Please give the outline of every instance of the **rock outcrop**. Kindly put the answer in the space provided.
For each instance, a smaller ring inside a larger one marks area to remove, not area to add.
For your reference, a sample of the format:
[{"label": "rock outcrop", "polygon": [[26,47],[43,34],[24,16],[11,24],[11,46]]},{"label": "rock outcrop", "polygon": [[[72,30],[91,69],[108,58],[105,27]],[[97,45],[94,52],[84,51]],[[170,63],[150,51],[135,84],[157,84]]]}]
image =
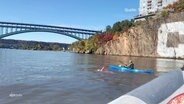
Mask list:
[{"label": "rock outcrop", "polygon": [[[168,18],[164,18],[159,16],[153,17],[155,18],[150,18],[146,21],[142,22],[138,25],[131,28],[125,32],[121,33],[115,33],[120,36],[115,40],[112,40],[108,42],[104,45],[98,48],[96,52],[95,51],[96,54],[115,55],[123,55],[138,56],[159,57],[180,58],[184,58],[184,44],[183,40],[184,32],[184,14],[183,12],[181,13],[174,13],[170,14]],[[166,51],[170,51],[170,54],[167,52]],[[171,35],[174,34],[176,35]],[[163,53],[166,52],[165,54]]]}]

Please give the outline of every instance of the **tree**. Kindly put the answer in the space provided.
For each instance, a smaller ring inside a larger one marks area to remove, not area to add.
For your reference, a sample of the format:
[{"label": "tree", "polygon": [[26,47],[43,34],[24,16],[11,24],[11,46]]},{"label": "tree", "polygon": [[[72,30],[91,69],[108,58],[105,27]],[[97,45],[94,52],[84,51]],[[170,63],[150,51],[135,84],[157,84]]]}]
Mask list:
[{"label": "tree", "polygon": [[52,50],[60,50],[60,46],[56,44],[53,44],[52,46]]},{"label": "tree", "polygon": [[129,20],[123,20],[120,25],[121,25],[121,30],[123,31],[125,31],[130,28],[128,27],[131,27],[131,24]]},{"label": "tree", "polygon": [[165,19],[169,16],[169,14],[168,10],[164,10],[161,12],[161,16]]},{"label": "tree", "polygon": [[109,25],[107,26],[106,27],[106,32],[110,32],[111,30],[111,26]]},{"label": "tree", "polygon": [[116,22],[113,26],[112,31],[115,32],[120,32],[121,30],[121,22],[117,21],[119,22]]},{"label": "tree", "polygon": [[148,16],[145,16],[145,19],[148,23],[148,18],[149,20]]},{"label": "tree", "polygon": [[184,0],[179,0],[178,3],[178,5],[176,7],[177,10],[181,12],[182,11],[184,10]]},{"label": "tree", "polygon": [[89,50],[88,51],[93,53],[94,52],[95,52],[97,48],[96,43],[96,37],[94,36],[89,39],[85,41],[85,50]]}]

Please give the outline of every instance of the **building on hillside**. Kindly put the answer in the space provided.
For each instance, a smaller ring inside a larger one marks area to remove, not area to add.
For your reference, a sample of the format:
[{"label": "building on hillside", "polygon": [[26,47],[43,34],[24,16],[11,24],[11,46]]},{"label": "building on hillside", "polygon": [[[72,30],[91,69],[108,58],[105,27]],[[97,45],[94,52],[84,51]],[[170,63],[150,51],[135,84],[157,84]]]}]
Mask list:
[{"label": "building on hillside", "polygon": [[140,0],[139,11],[139,15],[135,17],[135,19],[140,18],[140,19],[145,17],[146,16],[152,15],[156,13],[157,11],[162,10],[162,9],[170,4],[172,4],[177,1],[179,0]]},{"label": "building on hillside", "polygon": [[162,9],[170,4],[172,4],[178,0],[140,0],[139,15],[143,16],[146,15],[154,13],[157,11]]}]

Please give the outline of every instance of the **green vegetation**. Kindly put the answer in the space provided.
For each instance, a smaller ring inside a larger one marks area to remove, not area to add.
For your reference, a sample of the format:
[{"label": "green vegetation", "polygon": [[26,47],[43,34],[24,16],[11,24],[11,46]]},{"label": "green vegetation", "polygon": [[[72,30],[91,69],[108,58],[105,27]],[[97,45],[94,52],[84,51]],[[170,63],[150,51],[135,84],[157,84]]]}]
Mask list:
[{"label": "green vegetation", "polygon": [[97,49],[97,40],[96,36],[94,36],[89,39],[85,41],[85,50],[89,50],[91,52],[89,53],[94,53]]},{"label": "green vegetation", "polygon": [[111,28],[112,29],[110,25],[109,25],[107,26],[106,27],[106,32],[111,32]]},{"label": "green vegetation", "polygon": [[106,43],[111,40],[112,40],[114,35],[112,33],[108,32],[104,32],[104,33],[96,35],[91,37],[87,40],[74,42],[71,46],[70,49],[76,49],[73,51],[75,51],[82,53],[86,53],[84,52],[89,53],[94,53],[97,49],[98,48]]},{"label": "green vegetation", "polygon": [[184,11],[184,0],[179,0],[177,4],[176,8],[179,12]]},{"label": "green vegetation", "polygon": [[171,9],[172,9],[176,12],[184,12],[184,0],[178,0],[178,1],[172,4],[167,6],[166,8]]},{"label": "green vegetation", "polygon": [[170,15],[169,14],[168,10],[164,10],[161,12],[161,16],[164,18],[166,18]]},{"label": "green vegetation", "polygon": [[0,48],[4,48],[19,49],[34,50],[50,50],[59,51],[63,50],[63,48],[67,49],[69,45],[70,44],[55,43],[40,42],[30,41],[14,40],[10,40],[0,39]]},{"label": "green vegetation", "polygon": [[121,21],[119,21],[113,24],[113,25],[112,29],[110,25],[109,24],[106,28],[106,32],[114,32],[112,33],[117,32],[123,32],[127,30],[131,27],[134,26],[134,20],[128,21],[130,20],[124,20],[120,22]]}]

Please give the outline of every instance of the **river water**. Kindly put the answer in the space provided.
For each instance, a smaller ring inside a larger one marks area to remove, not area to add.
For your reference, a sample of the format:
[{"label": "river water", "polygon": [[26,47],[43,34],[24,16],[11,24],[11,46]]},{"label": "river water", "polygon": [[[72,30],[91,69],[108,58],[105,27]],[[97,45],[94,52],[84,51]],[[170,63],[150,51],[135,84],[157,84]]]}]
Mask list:
[{"label": "river water", "polygon": [[[160,74],[172,70],[179,69],[182,65],[184,63],[183,60],[164,59],[148,58],[135,57],[115,56],[90,55],[65,52],[41,51],[16,50],[9,49],[0,49],[0,104],[105,104],[122,95],[136,88],[158,76]],[[96,71],[103,66],[107,66],[109,64],[121,64],[120,61],[125,63],[131,59],[135,63],[135,67],[141,69],[155,69],[155,74],[147,75],[149,74],[129,73],[108,73],[100,72]]]}]

